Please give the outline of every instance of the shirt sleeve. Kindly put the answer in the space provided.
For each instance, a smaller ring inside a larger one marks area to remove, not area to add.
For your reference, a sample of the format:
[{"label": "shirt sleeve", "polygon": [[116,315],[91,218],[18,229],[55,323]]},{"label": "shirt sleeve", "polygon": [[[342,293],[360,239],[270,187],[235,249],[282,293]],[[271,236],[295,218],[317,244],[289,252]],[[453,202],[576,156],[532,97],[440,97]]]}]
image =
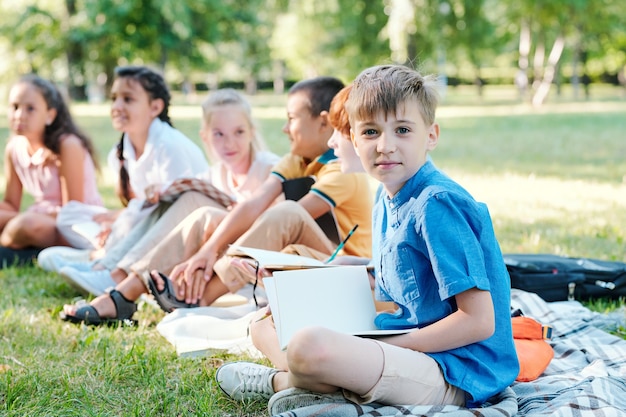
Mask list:
[{"label": "shirt sleeve", "polygon": [[300,177],[303,175],[302,158],[291,154],[287,154],[273,167],[271,173],[279,178],[283,182],[288,179],[292,179]]},{"label": "shirt sleeve", "polygon": [[481,225],[480,214],[475,204],[470,203],[452,193],[437,193],[427,200],[424,206],[424,217],[421,223],[422,232],[432,264],[434,274],[439,284],[440,299],[446,299],[474,287],[485,290],[490,288],[483,251],[479,239]]},{"label": "shirt sleeve", "polygon": [[315,184],[311,187],[311,192],[315,193],[328,202],[333,207],[339,206],[348,200],[352,198],[352,194],[348,190],[357,190],[357,174],[347,174],[341,172],[341,165],[338,163],[330,163],[323,166],[318,173]]}]

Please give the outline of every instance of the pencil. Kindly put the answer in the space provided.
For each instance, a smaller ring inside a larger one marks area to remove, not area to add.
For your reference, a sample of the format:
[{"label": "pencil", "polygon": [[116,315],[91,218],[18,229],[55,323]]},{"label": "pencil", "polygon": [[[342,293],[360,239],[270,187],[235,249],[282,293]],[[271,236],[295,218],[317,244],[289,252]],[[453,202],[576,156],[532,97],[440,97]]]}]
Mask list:
[{"label": "pencil", "polygon": [[332,254],[324,263],[329,263],[334,260],[337,255],[339,252],[345,245],[348,240],[353,234],[358,227],[358,224],[355,224],[355,225],[350,231],[342,242],[340,243]]},{"label": "pencil", "polygon": [[260,318],[255,321],[256,322],[258,322],[267,318],[271,316],[272,314],[273,313],[269,312],[267,313]]}]

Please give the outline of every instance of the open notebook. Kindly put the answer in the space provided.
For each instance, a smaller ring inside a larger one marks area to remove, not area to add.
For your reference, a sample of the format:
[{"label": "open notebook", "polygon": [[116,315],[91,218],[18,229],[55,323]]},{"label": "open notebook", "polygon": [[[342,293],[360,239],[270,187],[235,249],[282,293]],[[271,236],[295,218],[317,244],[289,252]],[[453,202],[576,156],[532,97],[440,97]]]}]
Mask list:
[{"label": "open notebook", "polygon": [[271,271],[280,270],[303,269],[334,266],[312,258],[298,255],[247,247],[230,245],[229,255],[233,255],[239,253],[243,256],[246,256],[256,260],[261,267]]},{"label": "open notebook", "polygon": [[380,330],[375,327],[374,320],[376,313],[375,305],[367,273],[366,266],[339,266],[325,269],[308,269],[274,272],[273,276],[264,278],[263,282],[280,343],[281,349],[286,349],[290,339],[296,331],[304,327],[317,325],[348,334],[370,337],[406,333],[412,330]]}]

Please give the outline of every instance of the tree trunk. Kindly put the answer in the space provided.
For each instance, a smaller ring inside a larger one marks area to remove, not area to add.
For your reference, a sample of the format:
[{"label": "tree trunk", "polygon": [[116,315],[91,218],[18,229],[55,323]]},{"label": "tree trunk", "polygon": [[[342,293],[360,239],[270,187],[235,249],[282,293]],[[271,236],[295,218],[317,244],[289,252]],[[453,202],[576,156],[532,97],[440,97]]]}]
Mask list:
[{"label": "tree trunk", "polygon": [[283,94],[285,90],[285,66],[284,61],[280,60],[275,60],[273,66],[273,70],[274,74],[273,81],[273,89],[275,94]]},{"label": "tree trunk", "polygon": [[553,45],[552,49],[548,58],[548,62],[544,70],[543,78],[542,78],[532,99],[532,106],[538,107],[543,104],[549,92],[551,84],[554,78],[556,66],[561,56],[564,46],[564,38],[559,34]]},{"label": "tree trunk", "polygon": [[[87,98],[83,67],[84,57],[84,52],[81,44],[68,37],[67,42],[66,57],[68,72],[66,83],[67,85],[69,98],[73,100],[84,100]],[[76,13],[76,0],[65,0],[67,15],[64,24],[64,32],[69,34],[72,29],[69,22]]]},{"label": "tree trunk", "polygon": [[535,49],[535,53],[533,59],[533,89],[536,90],[539,86],[541,81],[544,76],[545,45],[544,40],[540,39]]},{"label": "tree trunk", "polygon": [[257,92],[258,88],[258,84],[256,79],[253,74],[249,74],[246,78],[245,83],[245,88],[246,94],[251,95],[255,95]]},{"label": "tree trunk", "polygon": [[521,101],[524,101],[526,96],[529,82],[527,72],[529,64],[529,56],[531,41],[530,31],[527,20],[523,20],[521,24],[520,30],[519,53],[518,65],[519,69],[515,79],[515,83],[518,89]]},{"label": "tree trunk", "polygon": [[479,97],[482,99],[483,95],[483,90],[484,84],[483,80],[481,76],[481,70],[479,66],[476,66],[476,71],[475,78],[474,82],[477,88],[477,92]]}]

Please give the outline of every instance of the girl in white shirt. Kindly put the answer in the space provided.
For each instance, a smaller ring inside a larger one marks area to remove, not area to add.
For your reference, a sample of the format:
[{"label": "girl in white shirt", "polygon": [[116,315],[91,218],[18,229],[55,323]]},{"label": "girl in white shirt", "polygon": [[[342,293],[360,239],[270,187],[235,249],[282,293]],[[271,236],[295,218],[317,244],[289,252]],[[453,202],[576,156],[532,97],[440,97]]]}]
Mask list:
[{"label": "girl in white shirt", "polygon": [[[164,184],[179,178],[192,177],[208,170],[208,164],[202,150],[182,133],[172,127],[168,113],[170,100],[170,92],[162,76],[146,67],[140,66],[117,67],[111,93],[111,118],[113,126],[116,130],[123,132],[120,141],[110,152],[108,158],[109,167],[120,175],[115,190],[126,209],[120,210],[110,210],[78,203],[70,204],[62,209],[57,220],[57,226],[72,247],[83,249],[98,249],[112,245],[129,231],[133,225],[146,216],[151,210],[141,208],[146,197],[144,189],[153,184]],[[100,225],[99,244],[95,246],[72,229],[72,225],[82,221],[96,221]]]}]

